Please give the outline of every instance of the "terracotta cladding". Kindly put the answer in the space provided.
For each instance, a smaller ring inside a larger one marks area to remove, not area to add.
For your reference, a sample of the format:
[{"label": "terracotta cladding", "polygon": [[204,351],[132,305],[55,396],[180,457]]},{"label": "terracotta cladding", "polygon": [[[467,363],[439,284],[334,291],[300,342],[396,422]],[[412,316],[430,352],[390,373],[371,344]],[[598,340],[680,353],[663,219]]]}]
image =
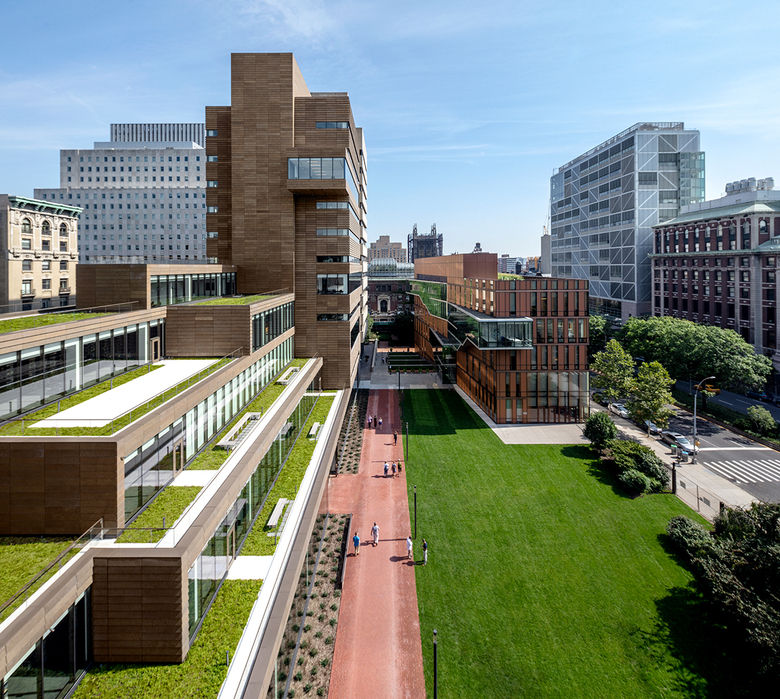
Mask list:
[{"label": "terracotta cladding", "polygon": [[222,260],[232,259],[232,230],[231,221],[232,185],[231,120],[231,107],[206,107],[206,130],[217,130],[217,136],[206,138],[206,156],[217,156],[218,162],[207,162],[206,167],[207,180],[217,180],[220,186],[216,188],[207,187],[206,194],[207,206],[218,206],[218,213],[206,215],[207,232],[218,232],[218,238],[207,238],[207,255]]},{"label": "terracotta cladding", "polygon": [[424,279],[443,281],[462,282],[464,277],[487,279],[497,279],[498,265],[497,255],[493,253],[470,253],[449,255],[439,257],[419,258],[415,260],[415,276]]}]

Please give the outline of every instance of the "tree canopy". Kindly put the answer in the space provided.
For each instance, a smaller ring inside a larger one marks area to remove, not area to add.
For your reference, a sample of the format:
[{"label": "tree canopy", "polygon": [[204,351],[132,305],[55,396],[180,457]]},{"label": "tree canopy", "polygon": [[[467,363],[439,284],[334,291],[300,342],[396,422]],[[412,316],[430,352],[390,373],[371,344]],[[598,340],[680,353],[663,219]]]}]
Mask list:
[{"label": "tree canopy", "polygon": [[656,361],[643,363],[639,368],[632,387],[632,394],[627,404],[628,409],[634,419],[641,423],[646,420],[650,420],[663,427],[667,426],[669,418],[673,412],[667,407],[673,400],[670,388],[674,381],[662,364]]},{"label": "tree canopy", "polygon": [[761,355],[737,333],[731,330],[718,327],[701,325],[690,321],[664,316],[644,319],[630,318],[622,328],[621,337],[623,345],[628,352],[649,362],[654,361],[660,362],[674,378],[698,381],[705,376],[714,375],[719,386],[746,389],[759,389],[763,387],[772,368],[772,363],[768,358]]},{"label": "tree canopy", "polygon": [[594,387],[602,390],[604,396],[609,402],[613,402],[620,398],[627,397],[631,392],[634,368],[634,363],[632,357],[616,340],[612,339],[607,344],[604,350],[594,356],[591,367],[597,373],[592,382]]}]

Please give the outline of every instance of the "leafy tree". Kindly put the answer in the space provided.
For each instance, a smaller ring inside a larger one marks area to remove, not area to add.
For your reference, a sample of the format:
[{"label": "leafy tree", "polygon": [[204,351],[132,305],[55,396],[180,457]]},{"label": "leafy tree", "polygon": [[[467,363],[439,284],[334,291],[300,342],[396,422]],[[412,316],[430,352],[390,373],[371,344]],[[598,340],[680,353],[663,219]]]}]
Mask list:
[{"label": "leafy tree", "polygon": [[761,677],[771,685],[780,673],[780,544],[780,504],[753,503],[749,509],[728,508],[715,519],[714,533],[706,535],[699,526],[692,523],[683,525],[679,517],[670,521],[667,531],[673,543],[689,561],[699,589],[722,616],[735,642],[734,652],[746,645]]},{"label": "leafy tree", "polygon": [[755,431],[761,434],[769,436],[775,433],[777,428],[777,424],[771,413],[763,406],[754,405],[747,408],[747,415]]},{"label": "leafy tree", "polygon": [[598,315],[591,315],[589,319],[589,357],[592,359],[596,353],[604,350],[608,340],[612,338],[614,334],[614,325],[611,319],[606,316]]},{"label": "leafy tree", "polygon": [[644,425],[644,420],[649,420],[663,427],[667,426],[669,418],[673,412],[667,407],[673,399],[670,389],[674,382],[662,364],[656,361],[642,363],[632,384],[632,395],[627,403],[627,407],[633,419]]},{"label": "leafy tree", "polygon": [[607,344],[604,350],[594,356],[591,368],[597,373],[592,382],[595,388],[601,389],[607,401],[611,403],[620,398],[630,395],[633,381],[634,362],[631,356],[616,340],[612,339]]},{"label": "leafy tree", "polygon": [[634,356],[641,356],[647,361],[658,361],[676,377],[696,381],[705,376],[714,375],[720,386],[742,389],[749,388],[759,389],[763,387],[772,368],[771,360],[761,355],[736,332],[718,327],[701,325],[685,320],[664,316],[644,319],[630,318],[623,327],[620,336],[625,349]]},{"label": "leafy tree", "polygon": [[604,446],[608,442],[616,437],[617,433],[617,429],[615,424],[606,412],[599,411],[591,414],[586,421],[583,433],[586,438],[590,440],[595,449],[600,451]]}]

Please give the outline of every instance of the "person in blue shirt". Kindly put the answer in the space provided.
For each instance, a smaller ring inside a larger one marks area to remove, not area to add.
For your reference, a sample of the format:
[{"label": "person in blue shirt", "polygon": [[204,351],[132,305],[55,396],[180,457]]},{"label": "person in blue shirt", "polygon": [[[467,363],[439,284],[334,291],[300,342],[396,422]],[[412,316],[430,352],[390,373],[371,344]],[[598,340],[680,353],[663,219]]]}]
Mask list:
[{"label": "person in blue shirt", "polygon": [[354,553],[355,556],[359,556],[360,539],[357,531],[356,531],[353,537]]}]

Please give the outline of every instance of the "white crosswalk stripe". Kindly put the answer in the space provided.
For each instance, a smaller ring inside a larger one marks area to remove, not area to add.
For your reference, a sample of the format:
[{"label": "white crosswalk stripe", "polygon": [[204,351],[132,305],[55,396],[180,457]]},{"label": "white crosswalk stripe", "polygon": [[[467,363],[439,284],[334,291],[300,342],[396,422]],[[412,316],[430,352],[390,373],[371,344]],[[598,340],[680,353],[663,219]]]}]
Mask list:
[{"label": "white crosswalk stripe", "polygon": [[733,460],[703,463],[705,467],[726,478],[735,482],[754,483],[767,483],[780,481],[780,460],[774,459],[766,460]]}]

